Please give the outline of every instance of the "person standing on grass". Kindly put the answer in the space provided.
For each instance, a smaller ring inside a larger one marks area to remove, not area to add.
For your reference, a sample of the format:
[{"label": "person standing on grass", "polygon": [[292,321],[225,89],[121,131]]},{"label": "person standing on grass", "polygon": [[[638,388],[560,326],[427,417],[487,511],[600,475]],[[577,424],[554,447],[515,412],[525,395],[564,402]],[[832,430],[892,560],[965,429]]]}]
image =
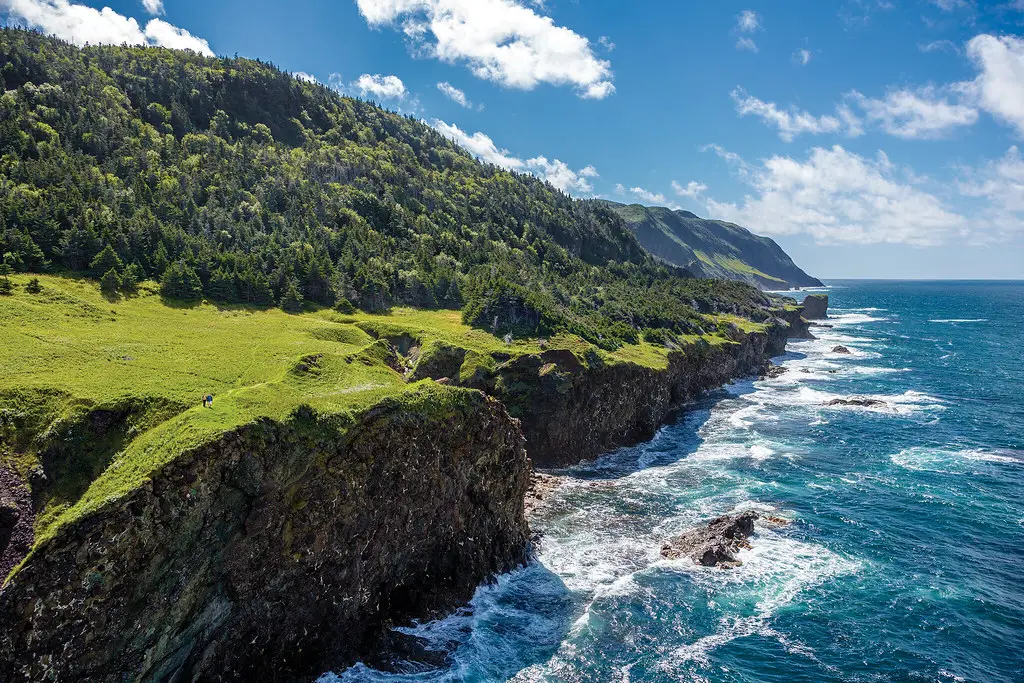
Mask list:
[{"label": "person standing on grass", "polygon": [[212,408],[213,401],[213,397],[212,394],[208,394],[205,398],[205,402],[207,406],[207,407]]},{"label": "person standing on grass", "polygon": [[203,395],[202,400],[202,404],[205,409],[207,406],[207,395]]}]

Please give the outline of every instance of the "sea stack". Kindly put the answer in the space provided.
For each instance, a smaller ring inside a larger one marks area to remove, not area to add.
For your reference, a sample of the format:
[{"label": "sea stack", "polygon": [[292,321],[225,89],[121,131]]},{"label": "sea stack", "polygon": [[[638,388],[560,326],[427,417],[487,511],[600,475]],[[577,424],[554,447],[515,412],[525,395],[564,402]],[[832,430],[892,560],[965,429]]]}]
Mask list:
[{"label": "sea stack", "polygon": [[829,303],[829,296],[826,294],[811,294],[806,297],[802,304],[804,308],[803,317],[808,320],[820,320],[828,318],[827,311]]}]

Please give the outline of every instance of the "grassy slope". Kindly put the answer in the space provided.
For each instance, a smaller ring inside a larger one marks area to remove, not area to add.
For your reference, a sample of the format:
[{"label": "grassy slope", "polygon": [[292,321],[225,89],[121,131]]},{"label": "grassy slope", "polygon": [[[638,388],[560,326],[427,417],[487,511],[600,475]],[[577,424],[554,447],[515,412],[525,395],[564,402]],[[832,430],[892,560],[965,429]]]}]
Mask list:
[{"label": "grassy slope", "polygon": [[[465,390],[426,381],[411,385],[389,365],[387,349],[373,337],[411,336],[421,344],[439,340],[468,350],[467,364],[498,351],[513,355],[541,352],[538,341],[518,341],[509,346],[495,336],[462,324],[459,312],[397,309],[388,315],[343,315],[328,309],[293,316],[276,309],[219,308],[208,304],[186,307],[168,306],[147,285],[138,296],[109,302],[91,281],[41,276],[42,293],[26,293],[27,276],[12,276],[16,294],[0,298],[0,365],[0,416],[16,426],[15,438],[0,431],[0,458],[24,475],[38,465],[38,444],[59,431],[56,426],[82,420],[90,411],[133,403],[144,406],[124,440],[113,443],[92,471],[77,472],[78,481],[58,482],[37,520],[37,545],[70,522],[133,490],[172,459],[230,430],[260,418],[285,419],[300,405],[308,405],[324,415],[351,415],[391,397],[404,401],[441,401]],[[644,343],[607,353],[576,337],[560,336],[547,341],[546,348],[567,348],[580,355],[597,352],[606,363],[626,362],[661,368],[667,364],[667,350]],[[201,397],[207,392],[215,395],[214,409],[201,408]],[[713,343],[723,343],[721,337],[707,337]]]},{"label": "grassy slope", "polygon": [[689,267],[699,276],[735,279],[748,282],[757,286],[775,288],[789,284],[802,286],[814,284],[814,280],[796,266],[788,256],[772,240],[755,235],[744,228],[727,222],[701,219],[689,214],[660,207],[646,207],[639,205],[625,205],[609,202],[609,206],[628,223],[640,241],[649,251],[677,265]]}]

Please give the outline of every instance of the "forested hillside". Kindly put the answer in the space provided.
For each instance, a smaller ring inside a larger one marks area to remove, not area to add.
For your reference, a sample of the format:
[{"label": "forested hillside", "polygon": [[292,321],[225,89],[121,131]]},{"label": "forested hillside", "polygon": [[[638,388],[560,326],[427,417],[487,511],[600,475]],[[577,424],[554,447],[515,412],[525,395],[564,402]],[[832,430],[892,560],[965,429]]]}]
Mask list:
[{"label": "forested hillside", "polygon": [[728,222],[701,218],[690,212],[660,207],[649,207],[606,202],[624,220],[645,249],[668,262],[686,268],[698,277],[735,279],[768,289],[778,289],[821,286],[821,282],[800,269],[785,252],[772,239],[754,234],[745,228]]},{"label": "forested hillside", "polygon": [[0,253],[14,271],[83,273],[102,279],[107,292],[130,292],[139,279],[160,279],[167,297],[274,305],[298,311],[305,303],[379,311],[396,304],[463,309],[468,322],[505,334],[571,331],[607,347],[635,338],[646,330],[686,333],[698,324],[693,309],[761,315],[762,297],[741,285],[696,280],[649,257],[616,213],[598,202],[576,201],[538,179],[482,164],[426,125],[296,78],[258,60],[205,58],[194,53],[144,47],[78,47],[21,29],[0,29]]}]

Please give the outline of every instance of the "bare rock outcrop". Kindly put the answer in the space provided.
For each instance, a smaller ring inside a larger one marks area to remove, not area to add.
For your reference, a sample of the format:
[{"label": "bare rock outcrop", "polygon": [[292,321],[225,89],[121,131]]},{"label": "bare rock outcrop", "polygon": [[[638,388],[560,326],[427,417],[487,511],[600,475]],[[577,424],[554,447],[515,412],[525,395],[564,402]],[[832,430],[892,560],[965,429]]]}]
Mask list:
[{"label": "bare rock outcrop", "polygon": [[803,317],[808,320],[820,320],[828,318],[827,312],[829,304],[829,296],[826,294],[812,294],[805,297],[802,305],[804,308]]},{"label": "bare rock outcrop", "polygon": [[661,548],[661,555],[667,559],[691,558],[698,565],[709,567],[719,566],[725,568],[734,567],[740,564],[736,557],[737,553],[742,549],[751,547],[748,540],[754,531],[754,522],[761,517],[757,511],[746,511],[735,515],[727,515],[716,518],[702,526],[685,532],[667,541]]}]

